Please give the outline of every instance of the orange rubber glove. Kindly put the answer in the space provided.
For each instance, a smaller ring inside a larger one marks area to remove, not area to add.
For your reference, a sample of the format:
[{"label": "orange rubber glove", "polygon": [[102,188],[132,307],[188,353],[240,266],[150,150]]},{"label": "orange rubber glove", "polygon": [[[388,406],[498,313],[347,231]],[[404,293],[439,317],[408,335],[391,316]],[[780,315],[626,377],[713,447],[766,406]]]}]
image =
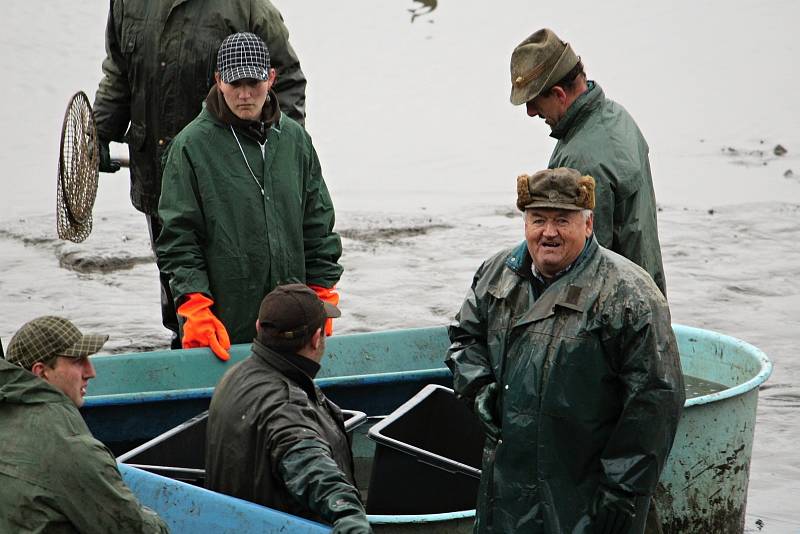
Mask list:
[{"label": "orange rubber glove", "polygon": [[[339,300],[339,295],[335,287],[327,288],[318,285],[308,284],[308,287],[313,290],[322,301],[327,302],[335,306],[338,306]],[[326,336],[331,336],[333,332],[333,319],[329,317],[326,321],[324,330]]]},{"label": "orange rubber glove", "polygon": [[223,324],[213,313],[210,309],[214,301],[200,293],[190,293],[186,301],[178,307],[177,313],[186,319],[183,329],[182,347],[187,348],[209,347],[220,360],[227,361],[231,357],[228,351],[231,345],[229,336]]}]

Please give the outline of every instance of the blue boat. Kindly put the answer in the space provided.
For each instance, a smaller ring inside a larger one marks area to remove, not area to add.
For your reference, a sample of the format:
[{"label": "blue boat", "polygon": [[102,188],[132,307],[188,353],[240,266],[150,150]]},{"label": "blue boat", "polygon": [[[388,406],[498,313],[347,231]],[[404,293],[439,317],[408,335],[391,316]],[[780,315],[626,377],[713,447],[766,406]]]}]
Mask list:
[{"label": "blue boat", "polygon": [[[672,451],[661,478],[656,499],[665,532],[743,532],[748,478],[759,385],[769,377],[772,367],[767,357],[758,349],[742,341],[707,330],[675,325],[684,374],[721,386],[713,393],[689,396]],[[95,435],[119,451],[151,439],[207,409],[215,383],[230,365],[217,360],[205,349],[183,350],[93,357],[99,377],[92,383],[83,414]],[[373,417],[389,414],[428,383],[451,385],[451,376],[442,360],[449,342],[444,327],[333,336],[317,383],[342,407],[363,412]],[[378,532],[469,532],[475,510],[455,510],[440,514],[370,516]],[[356,433],[354,457],[368,459],[374,451],[374,445]],[[233,362],[247,357],[250,348],[244,345],[231,349]],[[146,479],[155,485],[159,477]]]}]

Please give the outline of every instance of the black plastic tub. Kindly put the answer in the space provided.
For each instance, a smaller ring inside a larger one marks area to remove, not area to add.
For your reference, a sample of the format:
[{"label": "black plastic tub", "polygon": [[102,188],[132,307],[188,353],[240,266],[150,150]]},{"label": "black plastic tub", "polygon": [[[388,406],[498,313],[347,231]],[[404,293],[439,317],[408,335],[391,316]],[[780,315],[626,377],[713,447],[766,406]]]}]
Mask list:
[{"label": "black plastic tub", "polygon": [[[206,411],[198,415],[118,457],[119,462],[170,478],[204,487],[205,477],[205,449],[208,412]],[[350,434],[357,427],[366,421],[366,413],[349,410],[343,410],[345,430]]]},{"label": "black plastic tub", "polygon": [[367,510],[368,514],[432,514],[474,509],[476,504],[483,446],[485,438],[479,421],[466,404],[458,400],[451,389],[438,385],[429,385],[369,430],[368,437],[377,442],[371,472]]}]

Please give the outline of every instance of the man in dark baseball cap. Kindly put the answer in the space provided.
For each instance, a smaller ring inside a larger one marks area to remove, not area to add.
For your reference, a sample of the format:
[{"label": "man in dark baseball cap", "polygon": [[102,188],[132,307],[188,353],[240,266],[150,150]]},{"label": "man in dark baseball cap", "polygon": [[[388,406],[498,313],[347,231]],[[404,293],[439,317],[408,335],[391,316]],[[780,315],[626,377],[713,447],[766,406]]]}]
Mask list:
[{"label": "man in dark baseball cap", "polygon": [[340,316],[338,307],[321,300],[314,291],[304,284],[279,285],[262,299],[257,321],[257,332],[250,357],[226,372],[215,390],[209,410],[206,457],[206,485],[210,489],[303,517],[333,525],[334,532],[367,533],[371,531],[355,481],[352,454],[344,428],[341,410],[313,383],[325,351],[325,321]]},{"label": "man in dark baseball cap", "polygon": [[54,530],[75,532],[166,533],[168,528],[157,515],[141,505],[123,481],[112,453],[92,436],[78,409],[82,404],[88,382],[96,375],[89,356],[99,351],[108,339],[107,335],[84,334],[70,321],[56,316],[44,316],[29,321],[13,336],[7,348],[6,359],[0,361],[0,496],[0,532],[49,532]]}]

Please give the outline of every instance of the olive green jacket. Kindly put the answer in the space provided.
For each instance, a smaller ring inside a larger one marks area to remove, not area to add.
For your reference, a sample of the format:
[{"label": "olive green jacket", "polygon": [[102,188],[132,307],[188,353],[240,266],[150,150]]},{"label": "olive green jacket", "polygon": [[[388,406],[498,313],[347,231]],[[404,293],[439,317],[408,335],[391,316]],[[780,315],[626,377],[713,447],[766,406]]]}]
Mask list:
[{"label": "olive green jacket", "polygon": [[666,297],[666,284],[657,229],[657,209],[649,161],[649,147],[634,120],[622,106],[606,98],[600,86],[590,81],[590,88],[573,103],[551,133],[558,141],[549,163],[550,168],[571,167],[596,179],[596,206],[594,210],[594,230],[599,244],[618,253],[644,268],[651,276]]},{"label": "olive green jacket", "polygon": [[370,531],[359,493],[355,486],[353,460],[341,410],[323,394],[308,375],[282,355],[255,340],[250,357],[228,371],[217,385],[210,405],[207,432],[206,463],[206,486],[210,489],[310,519],[336,525],[335,532],[365,533]]},{"label": "olive green jacket", "polygon": [[93,438],[78,410],[66,395],[32,373],[0,359],[0,511],[0,533],[65,533],[99,534],[116,533],[166,533],[167,529],[162,520],[150,510],[141,506],[122,479],[112,453],[101,443]]},{"label": "olive green jacket", "polygon": [[334,232],[334,210],[310,136],[298,123],[281,113],[280,118],[268,131],[264,156],[257,141],[238,129],[235,137],[230,126],[223,124],[205,108],[174,140],[166,158],[159,211],[163,226],[156,243],[157,259],[160,271],[170,276],[170,285],[177,307],[185,295],[197,292],[206,294],[216,302],[212,310],[225,326],[233,343],[251,342],[255,335],[255,323],[262,298],[278,284],[292,281],[331,288],[340,278],[343,268],[337,263],[342,251],[340,236]]},{"label": "olive green jacket", "polygon": [[136,209],[150,215],[156,214],[160,190],[162,154],[173,137],[198,114],[209,88],[213,85],[217,51],[224,38],[235,32],[248,31],[258,35],[267,43],[272,66],[279,72],[274,89],[279,96],[283,111],[302,124],[305,114],[305,78],[296,55],[288,41],[288,31],[278,10],[267,0],[111,0],[106,33],[106,58],[103,63],[103,76],[96,94],[94,106],[98,135],[101,139],[128,143],[130,152],[131,198]]},{"label": "olive green jacket", "polygon": [[573,267],[546,289],[532,280],[531,260],[525,243],[497,254],[480,266],[449,334],[452,343],[446,361],[454,373],[454,390],[472,406],[480,388],[495,381],[498,385],[497,408],[501,437],[497,442],[488,438],[484,451],[476,533],[593,533],[591,508],[610,494],[624,497],[637,511],[638,523],[631,532],[641,532],[649,501],[672,444],[685,396],[679,356],[666,301],[646,272],[621,256],[602,247],[592,238]]}]

